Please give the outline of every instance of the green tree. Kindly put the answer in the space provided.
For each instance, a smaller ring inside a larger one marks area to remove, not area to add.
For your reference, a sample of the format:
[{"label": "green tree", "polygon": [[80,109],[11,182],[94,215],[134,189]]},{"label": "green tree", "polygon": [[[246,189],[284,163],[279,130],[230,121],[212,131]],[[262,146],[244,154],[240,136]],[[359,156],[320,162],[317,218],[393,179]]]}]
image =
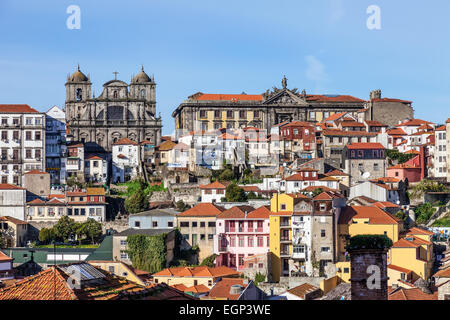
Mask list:
[{"label": "green tree", "polygon": [[54,240],[54,233],[52,228],[42,228],[39,233],[38,240],[39,238],[39,241],[44,243],[47,244]]},{"label": "green tree", "polygon": [[166,266],[166,248],[165,241],[167,233],[153,236],[149,236],[137,234],[138,235],[131,235],[127,237],[128,249],[128,253],[132,262],[133,267],[153,273],[160,271]]},{"label": "green tree", "polygon": [[266,276],[258,272],[258,273],[255,274],[255,277],[254,282],[256,286],[260,283],[265,282],[266,278]]},{"label": "green tree", "polygon": [[420,205],[414,210],[416,217],[416,223],[420,224],[424,224],[427,223],[435,211],[435,209],[431,203],[424,203]]},{"label": "green tree", "polygon": [[231,181],[236,178],[235,177],[234,172],[230,169],[225,169],[219,176],[219,180],[224,181]]},{"label": "green tree", "polygon": [[229,185],[228,185],[226,189],[225,196],[227,202],[244,202],[248,199],[243,189],[238,186],[234,183]]},{"label": "green tree", "polygon": [[84,184],[79,181],[77,176],[72,176],[67,179],[67,184],[69,187],[73,187],[75,186],[79,188],[82,188]]},{"label": "green tree", "polygon": [[101,236],[102,234],[102,227],[101,223],[93,219],[89,218],[86,222],[83,223],[83,229],[85,236],[91,240],[91,244],[95,244],[95,239]]},{"label": "green tree", "polygon": [[315,197],[323,192],[323,189],[322,188],[318,188],[316,189],[312,192],[312,196]]},{"label": "green tree", "polygon": [[186,207],[187,207],[183,200],[180,199],[180,200],[176,202],[176,207],[178,211],[185,211]]},{"label": "green tree", "polygon": [[442,192],[447,191],[447,190],[446,186],[435,181],[432,181],[427,179],[423,179],[417,184],[412,188],[412,190],[410,194],[411,198],[416,199],[421,197],[427,192]]},{"label": "green tree", "polygon": [[216,254],[212,254],[204,259],[200,265],[202,266],[213,267],[215,266],[215,260],[217,257],[217,255]]},{"label": "green tree", "polygon": [[54,226],[52,229],[54,236],[54,238],[59,239],[63,241],[67,240],[76,233],[76,225],[75,221],[67,216],[62,216]]},{"label": "green tree", "polygon": [[125,208],[128,213],[132,214],[141,212],[147,210],[149,206],[148,199],[143,189],[138,189],[138,190],[125,200]]}]

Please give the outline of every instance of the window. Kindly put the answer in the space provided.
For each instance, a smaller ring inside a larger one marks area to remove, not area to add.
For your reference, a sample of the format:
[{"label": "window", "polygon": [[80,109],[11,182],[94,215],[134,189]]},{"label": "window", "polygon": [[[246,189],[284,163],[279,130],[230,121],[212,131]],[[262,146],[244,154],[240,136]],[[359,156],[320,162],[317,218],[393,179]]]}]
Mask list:
[{"label": "window", "polygon": [[214,234],[208,234],[208,240],[213,240],[214,238]]},{"label": "window", "polygon": [[120,245],[123,246],[127,246],[127,241],[125,240],[120,240]]},{"label": "window", "polygon": [[375,171],[379,171],[379,164],[375,163],[374,162],[373,169]]},{"label": "window", "polygon": [[244,254],[239,254],[238,256],[238,260],[239,266],[243,266],[244,264]]},{"label": "window", "polygon": [[286,210],[286,204],[281,204],[281,210]]},{"label": "window", "polygon": [[258,237],[257,240],[257,246],[259,247],[263,247],[263,237]]},{"label": "window", "polygon": [[252,237],[248,237],[248,247],[253,247],[254,245],[254,238]]},{"label": "window", "polygon": [[326,204],[324,203],[320,203],[320,211],[326,211]]},{"label": "window", "polygon": [[168,227],[171,228],[173,227],[173,222],[171,221],[168,222]]},{"label": "window", "polygon": [[206,118],[206,111],[204,110],[200,110],[200,118]]},{"label": "window", "polygon": [[344,268],[344,273],[349,273],[349,268]]},{"label": "window", "polygon": [[200,240],[205,240],[206,239],[206,235],[204,234],[200,234]]},{"label": "window", "polygon": [[26,140],[32,140],[32,132],[31,131],[27,131],[25,132]]},{"label": "window", "polygon": [[310,121],[311,120],[315,120],[316,116],[316,113],[314,111],[310,111],[309,114]]},{"label": "window", "polygon": [[134,224],[135,227],[140,228],[140,221],[135,221]]},{"label": "window", "polygon": [[114,266],[110,266],[109,265],[108,270],[110,273],[114,273],[115,271],[115,267]]},{"label": "window", "polygon": [[329,252],[330,251],[330,247],[321,247],[321,252]]},{"label": "window", "polygon": [[192,222],[192,227],[197,227],[197,222]]},{"label": "window", "polygon": [[227,111],[226,114],[227,114],[227,118],[233,118],[233,111]]},{"label": "window", "polygon": [[253,114],[254,118],[259,118],[260,116],[259,111],[254,111]]},{"label": "window", "polygon": [[120,251],[120,258],[123,259],[128,259],[128,255],[126,251]]},{"label": "window", "polygon": [[245,247],[245,244],[244,237],[239,237],[239,241],[238,243],[239,247]]},{"label": "window", "polygon": [[208,222],[208,227],[215,227],[216,225],[216,223],[214,222]]},{"label": "window", "polygon": [[235,244],[236,240],[235,237],[230,237],[230,247],[235,247],[236,246],[236,242]]},{"label": "window", "polygon": [[40,141],[41,139],[41,132],[40,131],[36,131],[35,134],[35,139],[36,141]]},{"label": "window", "polygon": [[200,222],[200,227],[205,227],[205,222]]},{"label": "window", "polygon": [[157,228],[158,226],[158,222],[157,221],[153,221],[152,224],[153,228]]},{"label": "window", "polygon": [[321,237],[325,237],[326,236],[326,232],[323,228],[321,231]]}]

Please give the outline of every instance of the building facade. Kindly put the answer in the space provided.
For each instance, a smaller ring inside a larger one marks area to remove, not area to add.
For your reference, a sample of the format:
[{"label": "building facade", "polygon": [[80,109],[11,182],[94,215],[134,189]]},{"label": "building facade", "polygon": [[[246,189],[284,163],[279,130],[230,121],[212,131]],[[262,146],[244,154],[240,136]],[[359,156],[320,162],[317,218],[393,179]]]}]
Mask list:
[{"label": "building facade", "polygon": [[66,133],[65,112],[55,105],[46,112],[46,129],[45,134],[46,138],[45,142],[46,150],[46,170],[50,175],[51,184],[55,185],[66,184],[66,161],[67,157],[66,140]]},{"label": "building facade", "polygon": [[188,99],[181,103],[172,114],[175,119],[175,128],[188,133],[193,130],[212,130],[222,128],[228,129],[251,126],[268,130],[274,125],[287,121],[306,121],[315,122],[320,121],[337,112],[347,111],[357,113],[367,101],[347,95],[316,95],[306,94],[305,90],[299,93],[297,88],[287,89],[287,80],[284,76],[282,80],[282,88],[274,88],[259,95],[237,94],[205,94],[200,92],[188,97]]},{"label": "building facade", "polygon": [[91,143],[96,147],[111,152],[113,143],[123,138],[127,138],[137,142],[145,140],[159,146],[161,137],[161,118],[156,116],[156,82],[145,73],[143,69],[132,79],[130,84],[116,79],[106,82],[103,86],[103,91],[100,96],[96,97],[92,94],[92,84],[87,76],[82,73],[78,67],[76,72],[67,78],[66,87],[66,119],[68,130],[74,141],[87,142]]},{"label": "building facade", "polygon": [[22,186],[22,177],[24,173],[35,169],[40,170],[45,170],[45,114],[39,112],[27,105],[0,105],[0,149],[1,165],[0,176],[2,184],[12,184]]}]

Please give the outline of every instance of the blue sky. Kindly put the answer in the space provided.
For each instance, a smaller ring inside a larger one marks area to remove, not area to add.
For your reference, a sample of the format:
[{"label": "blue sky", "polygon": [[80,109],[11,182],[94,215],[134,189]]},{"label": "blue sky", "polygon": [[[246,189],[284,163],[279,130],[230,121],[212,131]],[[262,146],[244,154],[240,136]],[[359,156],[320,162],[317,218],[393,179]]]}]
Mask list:
[{"label": "blue sky", "polygon": [[[100,93],[103,83],[113,78],[113,71],[120,72],[118,78],[128,82],[143,63],[148,74],[154,74],[157,85],[157,110],[163,117],[163,134],[170,134],[174,127],[172,112],[186,97],[199,91],[207,93],[241,93],[258,94],[273,86],[279,86],[284,74],[288,79],[288,87],[304,89],[309,93],[348,94],[364,99],[368,98],[370,90],[381,89],[383,96],[412,100],[416,117],[443,124],[449,116],[450,94],[450,21],[448,17],[450,4],[447,0],[423,1],[386,1],[376,0],[260,1],[132,0],[122,1],[108,0],[58,0],[48,1],[0,0],[0,103],[26,103],[44,112],[54,105],[63,106],[65,97],[64,84],[68,73],[72,73],[79,62],[83,72],[90,73],[96,95]],[[66,28],[67,7],[73,4],[81,7],[81,30],[70,30]],[[367,7],[374,4],[381,8],[381,30],[370,30],[366,27]]]}]

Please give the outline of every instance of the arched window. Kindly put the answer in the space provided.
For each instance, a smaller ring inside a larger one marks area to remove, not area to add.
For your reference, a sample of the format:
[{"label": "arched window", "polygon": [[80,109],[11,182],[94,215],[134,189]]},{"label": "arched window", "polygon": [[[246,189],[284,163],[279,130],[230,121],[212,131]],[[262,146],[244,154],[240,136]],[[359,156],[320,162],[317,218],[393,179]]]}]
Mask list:
[{"label": "arched window", "polygon": [[114,91],[113,94],[113,96],[116,100],[118,97],[118,91]]},{"label": "arched window", "polygon": [[76,99],[77,101],[81,101],[82,99],[82,90],[81,88],[77,88],[76,91]]},{"label": "arched window", "polygon": [[141,98],[145,98],[146,97],[146,93],[145,89],[142,89],[141,92]]}]

